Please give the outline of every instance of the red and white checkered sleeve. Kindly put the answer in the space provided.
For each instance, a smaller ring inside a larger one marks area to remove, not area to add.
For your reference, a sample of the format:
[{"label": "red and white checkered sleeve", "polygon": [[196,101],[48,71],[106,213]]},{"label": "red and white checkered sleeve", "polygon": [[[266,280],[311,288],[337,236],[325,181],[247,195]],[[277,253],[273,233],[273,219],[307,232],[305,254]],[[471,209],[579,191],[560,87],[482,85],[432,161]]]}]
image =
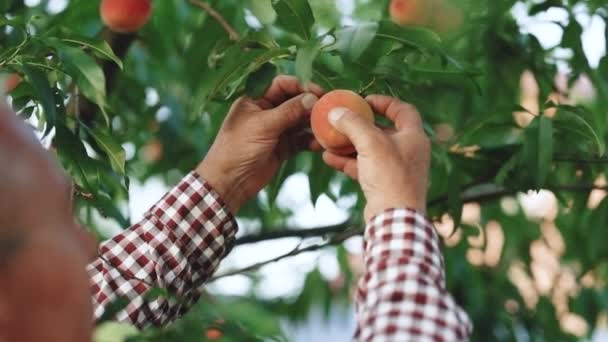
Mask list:
[{"label": "red and white checkered sleeve", "polygon": [[466,340],[473,329],[467,314],[455,302],[445,287],[443,259],[439,244],[439,238],[432,224],[423,216],[413,211],[405,209],[391,209],[373,218],[366,227],[364,245],[365,274],[360,281],[356,298],[357,316],[357,330],[355,336],[355,341],[457,341]]},{"label": "red and white checkered sleeve", "polygon": [[[126,298],[129,303],[127,307],[116,315],[116,319],[143,327],[150,325],[164,325],[183,315],[200,296],[205,281],[213,274],[221,260],[229,250],[234,240],[237,229],[236,222],[218,195],[210,185],[193,172],[188,175],[147,212],[143,220],[101,245],[99,258],[88,266],[94,306],[95,319],[99,319],[109,305],[119,297]],[[169,293],[168,298],[162,297],[153,299],[145,298],[146,291],[155,288],[165,289]]]}]

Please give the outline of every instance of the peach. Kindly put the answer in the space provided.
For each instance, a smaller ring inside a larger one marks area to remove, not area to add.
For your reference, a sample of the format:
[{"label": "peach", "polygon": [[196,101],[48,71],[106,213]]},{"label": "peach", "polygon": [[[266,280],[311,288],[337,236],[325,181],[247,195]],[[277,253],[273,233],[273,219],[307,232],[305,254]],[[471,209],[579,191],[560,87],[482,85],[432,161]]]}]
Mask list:
[{"label": "peach", "polygon": [[223,332],[216,328],[210,328],[206,330],[206,339],[212,341],[221,339],[223,336]]},{"label": "peach", "polygon": [[394,22],[399,25],[425,25],[429,23],[432,10],[432,1],[426,0],[391,0],[389,11],[391,17]]},{"label": "peach", "polygon": [[452,31],[460,29],[463,24],[464,20],[463,15],[463,11],[459,8],[453,5],[446,1],[438,1],[436,5],[433,10],[433,16],[431,25],[433,29],[440,33],[448,33]]},{"label": "peach", "polygon": [[104,23],[111,29],[116,32],[127,33],[135,32],[145,25],[151,16],[152,10],[151,0],[102,0],[100,8],[101,17]]},{"label": "peach", "polygon": [[352,91],[344,90],[334,90],[323,96],[315,105],[312,110],[311,119],[311,127],[316,138],[325,149],[336,154],[343,155],[348,155],[354,153],[355,149],[348,137],[337,131],[329,121],[329,112],[333,109],[339,107],[343,107],[363,116],[367,120],[374,123],[374,114],[369,104],[360,96]]},{"label": "peach", "polygon": [[15,73],[8,75],[4,85],[4,89],[6,93],[10,93],[12,91],[20,84],[22,80],[21,76]]}]

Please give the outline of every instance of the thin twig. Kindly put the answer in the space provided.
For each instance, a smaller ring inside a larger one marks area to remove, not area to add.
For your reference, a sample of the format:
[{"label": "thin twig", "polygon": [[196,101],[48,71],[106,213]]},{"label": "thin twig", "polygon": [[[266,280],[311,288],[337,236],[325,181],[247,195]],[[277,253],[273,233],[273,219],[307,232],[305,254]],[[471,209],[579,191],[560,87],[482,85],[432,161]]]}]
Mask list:
[{"label": "thin twig", "polygon": [[[287,237],[300,237],[304,238],[313,237],[318,237],[335,233],[335,234],[328,242],[312,245],[304,248],[300,248],[301,243],[295,248],[289,252],[268,260],[250,265],[245,268],[229,271],[214,277],[209,280],[211,282],[221,278],[251,272],[269,264],[304,253],[319,250],[329,246],[337,245],[352,237],[362,235],[365,230],[361,228],[355,229],[346,229],[350,225],[344,224],[305,230],[288,230],[284,232],[279,232],[267,233],[241,238],[241,244],[251,243],[265,241]],[[480,202],[498,199],[505,196],[515,194],[524,190],[508,189],[498,186],[494,189],[481,193],[467,196],[466,192],[471,190],[475,185],[463,192],[462,203]],[[594,190],[608,191],[608,186],[598,186],[591,184],[575,184],[573,185],[561,185],[548,187],[553,191],[576,192],[588,192]],[[435,200],[428,206],[434,206],[442,204],[447,201],[447,196],[443,196]]]},{"label": "thin twig", "polygon": [[230,271],[224,273],[211,278],[208,282],[211,282],[221,278],[245,273],[257,270],[260,268],[269,264],[277,262],[283,259],[309,252],[316,251],[331,246],[337,245],[352,237],[361,235],[363,231],[362,229],[352,229],[338,234],[327,242],[319,244],[315,244],[304,248],[300,248],[300,244],[295,248],[289,252],[265,261],[253,264],[244,268]]},{"label": "thin twig", "polygon": [[197,0],[189,0],[190,3],[195,6],[200,8],[205,11],[219,23],[224,29],[228,34],[231,40],[239,40],[240,36],[236,31],[226,20],[223,16],[219,13],[208,3]]},{"label": "thin twig", "polygon": [[608,157],[592,158],[568,157],[563,156],[561,156],[563,157],[555,157],[554,160],[555,162],[566,163],[587,164],[608,164]]},{"label": "thin twig", "polygon": [[[360,235],[364,230],[355,227],[358,225],[347,222],[330,226],[307,229],[301,229],[287,228],[280,230],[245,236],[236,240],[235,246],[292,237],[305,238],[321,237],[331,235],[335,237],[343,233],[351,236]],[[509,189],[499,186],[483,192],[473,194],[469,193],[473,188],[480,186],[480,184],[475,184],[465,188],[461,197],[463,203],[483,202],[497,199],[524,191],[520,189]],[[550,190],[558,192],[588,192],[594,190],[608,191],[608,186],[598,186],[590,184],[576,184],[574,185],[561,185],[548,187]],[[443,195],[434,199],[429,202],[429,207],[435,207],[447,203],[447,195]]]},{"label": "thin twig", "polygon": [[259,233],[261,234],[243,236],[235,241],[235,246],[260,242],[263,241],[294,237],[301,238],[317,237],[344,232],[347,231],[355,225],[349,221],[340,224],[308,229],[296,229],[292,228],[276,229],[275,231]]}]

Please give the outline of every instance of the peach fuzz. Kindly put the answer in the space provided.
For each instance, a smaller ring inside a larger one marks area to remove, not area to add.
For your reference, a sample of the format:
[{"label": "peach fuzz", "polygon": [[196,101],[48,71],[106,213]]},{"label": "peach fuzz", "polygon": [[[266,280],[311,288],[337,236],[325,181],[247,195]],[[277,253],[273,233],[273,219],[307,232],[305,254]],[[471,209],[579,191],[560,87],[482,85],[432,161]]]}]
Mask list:
[{"label": "peach fuzz", "polygon": [[152,10],[151,0],[102,0],[100,11],[101,17],[104,23],[113,31],[123,33],[130,33],[135,32],[145,25],[151,16]]},{"label": "peach fuzz", "polygon": [[389,13],[393,21],[394,22],[399,25],[426,25],[430,20],[432,2],[428,0],[391,0],[389,9]]},{"label": "peach fuzz", "polygon": [[360,96],[352,91],[344,90],[335,90],[328,93],[321,98],[312,109],[311,120],[311,124],[314,135],[319,142],[326,150],[339,155],[348,155],[354,153],[355,149],[348,137],[337,131],[329,121],[329,114],[332,109],[340,107],[346,108],[362,116],[367,120],[374,123],[374,114],[369,104]]},{"label": "peach fuzz", "polygon": [[4,87],[5,93],[9,93],[15,89],[21,83],[22,79],[20,75],[14,73],[9,75],[5,81]]}]

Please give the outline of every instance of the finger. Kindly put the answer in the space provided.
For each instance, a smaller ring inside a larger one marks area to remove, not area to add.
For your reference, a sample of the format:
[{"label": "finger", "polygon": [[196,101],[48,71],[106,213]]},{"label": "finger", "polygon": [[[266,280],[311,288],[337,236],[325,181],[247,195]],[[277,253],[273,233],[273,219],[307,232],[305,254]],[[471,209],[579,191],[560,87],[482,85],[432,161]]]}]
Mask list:
[{"label": "finger", "polygon": [[420,115],[416,107],[408,103],[400,101],[401,100],[392,97],[380,95],[369,95],[366,99],[372,107],[374,111],[386,117],[394,123],[397,130],[410,129],[414,128],[419,129],[423,129],[423,123]]},{"label": "finger", "polygon": [[272,108],[275,106],[267,100],[262,98],[263,99],[260,99],[256,100],[256,104],[263,110],[267,110]]},{"label": "finger", "polygon": [[354,146],[358,153],[364,153],[366,149],[370,149],[371,145],[379,141],[385,137],[381,130],[374,125],[374,123],[367,120],[361,115],[357,114],[346,108],[340,107],[332,109],[329,113],[329,121],[338,131],[347,136]]},{"label": "finger", "polygon": [[290,129],[295,128],[305,122],[309,118],[311,110],[318,100],[317,96],[311,93],[306,93],[289,100],[277,107],[264,112],[263,123],[266,128],[278,136]]},{"label": "finger", "polygon": [[344,173],[350,177],[356,180],[358,177],[358,172],[357,163],[355,159],[337,155],[327,151],[323,153],[323,159],[327,165],[335,169]]},{"label": "finger", "polygon": [[311,83],[303,86],[295,76],[281,75],[275,78],[263,97],[263,99],[275,105],[279,105],[288,99],[306,92],[314,93],[318,98],[322,96],[324,92],[321,87],[313,83]]}]

